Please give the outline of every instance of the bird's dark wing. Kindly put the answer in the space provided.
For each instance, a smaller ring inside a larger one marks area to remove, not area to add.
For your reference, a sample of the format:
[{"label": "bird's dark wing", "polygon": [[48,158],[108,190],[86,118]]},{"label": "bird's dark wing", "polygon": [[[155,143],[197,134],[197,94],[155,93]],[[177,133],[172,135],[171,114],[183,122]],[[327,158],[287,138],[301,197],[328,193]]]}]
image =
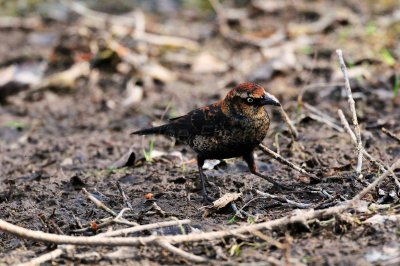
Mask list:
[{"label": "bird's dark wing", "polygon": [[223,129],[223,127],[227,125],[228,120],[221,108],[221,102],[217,102],[217,103],[194,110],[185,115],[170,119],[170,123],[160,126],[141,130],[133,132],[132,134],[146,135],[151,134],[161,134],[171,136],[181,140],[188,140],[196,135],[209,136],[219,133],[216,131]]},{"label": "bird's dark wing", "polygon": [[173,119],[170,124],[168,124],[169,135],[173,135],[179,139],[185,139],[189,137],[189,136],[200,135],[206,136],[215,134],[215,131],[220,129],[226,122],[226,117],[222,112],[220,104],[216,103],[211,105],[194,110],[183,116],[178,117]]}]

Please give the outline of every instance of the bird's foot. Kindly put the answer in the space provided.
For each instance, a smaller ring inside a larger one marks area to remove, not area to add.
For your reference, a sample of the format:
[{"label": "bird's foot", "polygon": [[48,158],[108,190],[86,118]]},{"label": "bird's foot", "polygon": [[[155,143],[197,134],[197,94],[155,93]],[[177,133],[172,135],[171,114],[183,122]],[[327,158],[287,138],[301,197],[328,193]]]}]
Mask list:
[{"label": "bird's foot", "polygon": [[214,200],[214,199],[207,195],[209,194],[207,192],[204,188],[202,191],[203,203],[207,204],[207,205],[211,204]]},{"label": "bird's foot", "polygon": [[266,180],[271,183],[276,187],[279,189],[287,190],[291,191],[295,190],[291,187],[276,181],[272,178],[270,177],[257,172],[254,172],[252,173]]}]

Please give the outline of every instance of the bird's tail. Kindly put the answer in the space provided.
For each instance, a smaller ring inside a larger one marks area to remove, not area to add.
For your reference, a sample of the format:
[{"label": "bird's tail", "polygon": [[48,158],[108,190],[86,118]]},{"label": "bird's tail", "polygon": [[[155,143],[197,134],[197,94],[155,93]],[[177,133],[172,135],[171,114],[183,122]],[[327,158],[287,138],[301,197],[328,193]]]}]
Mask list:
[{"label": "bird's tail", "polygon": [[165,134],[165,133],[167,129],[167,125],[163,125],[161,126],[150,128],[139,130],[131,133],[131,135],[142,135],[159,134]]}]

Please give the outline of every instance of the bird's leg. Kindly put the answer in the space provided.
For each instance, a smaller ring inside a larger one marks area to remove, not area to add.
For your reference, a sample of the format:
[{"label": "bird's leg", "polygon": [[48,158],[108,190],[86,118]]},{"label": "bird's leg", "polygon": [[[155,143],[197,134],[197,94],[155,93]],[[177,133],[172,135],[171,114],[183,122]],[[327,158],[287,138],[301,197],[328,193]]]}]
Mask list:
[{"label": "bird's leg", "polygon": [[199,173],[201,190],[203,198],[203,201],[208,204],[212,202],[213,200],[213,199],[209,197],[206,188],[205,179],[205,175],[203,171],[203,166],[205,161],[203,158],[199,157],[197,159]]},{"label": "bird's leg", "polygon": [[248,165],[249,169],[251,173],[260,177],[268,181],[278,187],[284,189],[289,190],[293,190],[293,189],[283,184],[276,181],[272,178],[268,176],[262,174],[257,171],[257,168],[255,163],[253,151],[249,153],[244,155],[243,158]]}]

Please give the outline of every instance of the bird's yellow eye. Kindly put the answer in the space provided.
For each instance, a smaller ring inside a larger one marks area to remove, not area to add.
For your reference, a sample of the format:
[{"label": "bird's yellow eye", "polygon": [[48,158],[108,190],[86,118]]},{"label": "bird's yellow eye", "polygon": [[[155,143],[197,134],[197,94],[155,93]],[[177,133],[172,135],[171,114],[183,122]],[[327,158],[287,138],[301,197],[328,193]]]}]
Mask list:
[{"label": "bird's yellow eye", "polygon": [[249,97],[246,99],[248,103],[251,103],[255,100],[253,98]]}]

